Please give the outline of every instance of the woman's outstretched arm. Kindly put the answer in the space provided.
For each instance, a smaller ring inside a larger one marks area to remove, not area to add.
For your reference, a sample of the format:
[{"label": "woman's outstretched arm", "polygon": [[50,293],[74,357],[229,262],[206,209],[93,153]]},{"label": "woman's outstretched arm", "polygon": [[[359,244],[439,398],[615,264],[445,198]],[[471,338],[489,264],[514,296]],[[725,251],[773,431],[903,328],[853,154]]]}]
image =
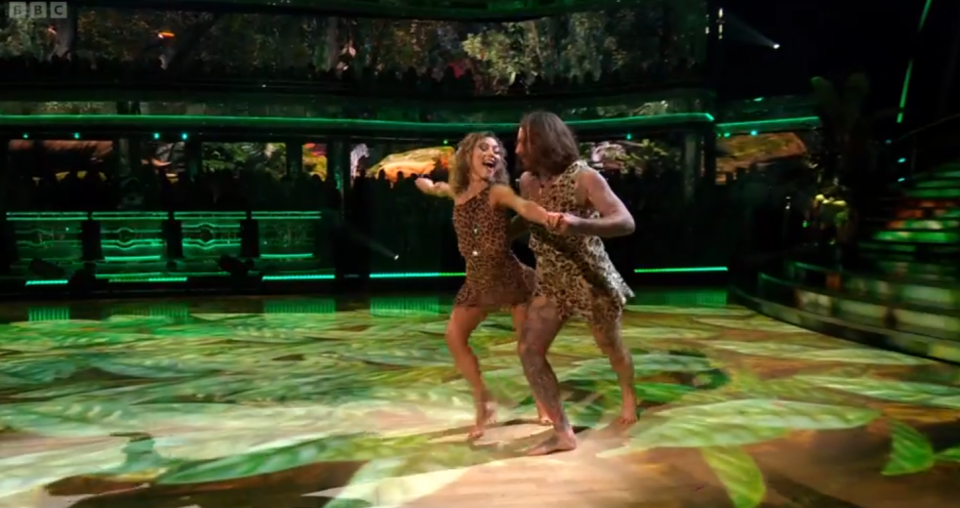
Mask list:
[{"label": "woman's outstretched arm", "polygon": [[450,186],[444,182],[434,182],[428,178],[420,177],[415,180],[415,183],[418,189],[425,194],[432,196],[452,199],[454,197]]},{"label": "woman's outstretched arm", "polygon": [[549,216],[548,212],[539,205],[531,201],[522,198],[515,193],[512,188],[506,185],[494,185],[491,190],[491,198],[492,204],[514,210],[518,215],[528,222],[546,226],[548,223]]}]

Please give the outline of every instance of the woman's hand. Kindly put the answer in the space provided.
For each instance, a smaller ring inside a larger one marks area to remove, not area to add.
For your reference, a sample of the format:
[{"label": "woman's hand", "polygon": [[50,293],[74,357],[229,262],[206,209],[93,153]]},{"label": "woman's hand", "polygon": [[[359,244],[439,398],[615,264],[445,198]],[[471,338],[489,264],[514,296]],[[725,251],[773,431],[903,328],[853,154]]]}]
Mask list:
[{"label": "woman's hand", "polygon": [[548,213],[547,227],[549,231],[555,234],[563,236],[575,235],[577,228],[583,223],[583,219],[575,215],[563,213]]},{"label": "woman's hand", "polygon": [[428,178],[420,177],[415,180],[415,184],[418,189],[425,193],[431,193],[434,187],[434,182]]}]

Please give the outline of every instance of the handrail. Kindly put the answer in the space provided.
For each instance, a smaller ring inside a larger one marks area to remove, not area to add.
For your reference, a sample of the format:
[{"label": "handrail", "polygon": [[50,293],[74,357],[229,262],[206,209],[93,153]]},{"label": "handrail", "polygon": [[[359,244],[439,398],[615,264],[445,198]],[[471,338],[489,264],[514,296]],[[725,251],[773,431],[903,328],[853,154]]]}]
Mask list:
[{"label": "handrail", "polygon": [[935,121],[915,129],[903,135],[895,140],[894,143],[899,143],[920,133],[937,126],[960,118],[960,113],[955,114]]}]

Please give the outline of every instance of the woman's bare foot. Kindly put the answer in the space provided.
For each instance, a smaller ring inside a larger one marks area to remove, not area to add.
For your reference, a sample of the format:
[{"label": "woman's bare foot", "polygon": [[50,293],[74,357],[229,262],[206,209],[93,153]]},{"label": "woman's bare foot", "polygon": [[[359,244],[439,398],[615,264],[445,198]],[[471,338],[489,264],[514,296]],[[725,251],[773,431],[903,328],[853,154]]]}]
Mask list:
[{"label": "woman's bare foot", "polygon": [[577,446],[577,439],[571,428],[571,430],[564,432],[556,433],[544,442],[532,448],[526,452],[526,456],[543,456],[561,452],[574,450]]},{"label": "woman's bare foot", "polygon": [[637,411],[638,405],[638,401],[636,397],[626,396],[622,402],[621,414],[617,420],[617,423],[623,425],[632,425],[638,421]]},{"label": "woman's bare foot", "polygon": [[468,440],[475,440],[483,436],[486,426],[490,425],[496,422],[497,406],[495,402],[487,397],[476,404],[475,428],[468,434]]}]

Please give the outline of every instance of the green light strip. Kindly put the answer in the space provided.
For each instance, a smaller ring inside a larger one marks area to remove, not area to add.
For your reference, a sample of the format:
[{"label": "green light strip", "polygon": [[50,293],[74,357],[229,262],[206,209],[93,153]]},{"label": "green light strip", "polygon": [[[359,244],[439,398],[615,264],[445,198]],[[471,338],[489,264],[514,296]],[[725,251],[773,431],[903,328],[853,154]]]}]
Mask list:
[{"label": "green light strip", "polygon": [[639,268],[634,270],[634,273],[640,274],[663,273],[713,273],[728,272],[728,267],[689,267],[687,268]]},{"label": "green light strip", "polygon": [[66,285],[69,281],[65,279],[58,279],[56,280],[30,280],[25,282],[25,286],[41,286],[62,285]]},{"label": "green light strip", "polygon": [[[899,124],[904,122],[905,111],[914,62],[912,57],[908,63],[903,84],[899,105],[899,110],[896,122]],[[929,15],[933,0],[926,0],[924,7],[922,11],[918,25],[917,34],[923,33],[922,32]]]},{"label": "green light strip", "polygon": [[[183,283],[188,282],[189,278],[185,276],[157,276],[151,273],[143,273],[141,274],[116,274],[110,275],[98,274],[97,279],[106,279],[111,283]],[[370,279],[404,279],[465,277],[465,272],[418,272],[402,273],[370,273]],[[634,273],[641,274],[666,273],[720,273],[729,272],[727,267],[689,267],[687,268],[642,268],[634,269]],[[261,280],[267,282],[321,280],[334,280],[336,275],[328,274],[302,274],[300,275],[273,275],[263,276]],[[26,286],[66,285],[68,280],[32,280],[24,282]]]},{"label": "green light strip", "polygon": [[[311,129],[324,128],[345,129],[350,128],[371,131],[415,131],[421,134],[461,134],[465,132],[482,130],[513,133],[518,123],[428,123],[397,121],[324,118],[244,117],[232,116],[168,115],[143,115],[89,114],[71,115],[57,114],[53,115],[0,115],[0,126],[23,128],[72,128],[81,129],[92,126],[103,127],[117,126],[126,128],[137,127],[153,130],[169,128],[200,129],[256,127],[266,129]],[[714,117],[708,113],[680,113],[649,116],[635,116],[619,118],[568,121],[568,125],[578,130],[617,129],[670,126],[693,123],[713,123]]]},{"label": "green light strip", "polygon": [[89,219],[89,214],[77,212],[64,212],[60,213],[56,212],[7,212],[6,215],[7,220],[13,222],[25,222],[29,221],[46,222],[68,222],[85,221]]},{"label": "green light strip", "polygon": [[104,257],[105,262],[134,262],[157,261],[161,261],[164,257],[161,255],[143,255],[141,256],[112,256]]},{"label": "green light strip", "polygon": [[821,123],[819,117],[813,116],[808,116],[804,117],[800,117],[777,119],[739,122],[719,123],[716,126],[718,132],[726,135],[730,134],[745,133],[749,132],[753,134],[764,131],[777,131],[807,128],[815,128],[819,127]]},{"label": "green light strip", "polygon": [[165,220],[169,218],[168,212],[93,212],[91,215],[92,220],[103,221],[130,221],[153,220]]},{"label": "green light strip", "polygon": [[108,283],[184,283],[188,281],[188,277],[119,277],[117,278],[109,278]]},{"label": "green light strip", "polygon": [[922,31],[924,27],[928,17],[931,7],[933,0],[926,0],[924,8],[922,12],[918,26],[918,33]]},{"label": "green light strip", "polygon": [[301,253],[297,254],[260,254],[259,258],[267,260],[276,259],[308,259],[314,257],[314,253]]},{"label": "green light strip", "polygon": [[394,279],[417,278],[435,278],[458,277],[463,277],[467,274],[463,272],[411,272],[407,273],[370,273],[370,279]]},{"label": "green light strip", "polygon": [[273,275],[263,276],[261,280],[266,282],[271,281],[293,281],[316,280],[331,280],[335,279],[335,275],[325,274],[316,274],[312,275]]}]

